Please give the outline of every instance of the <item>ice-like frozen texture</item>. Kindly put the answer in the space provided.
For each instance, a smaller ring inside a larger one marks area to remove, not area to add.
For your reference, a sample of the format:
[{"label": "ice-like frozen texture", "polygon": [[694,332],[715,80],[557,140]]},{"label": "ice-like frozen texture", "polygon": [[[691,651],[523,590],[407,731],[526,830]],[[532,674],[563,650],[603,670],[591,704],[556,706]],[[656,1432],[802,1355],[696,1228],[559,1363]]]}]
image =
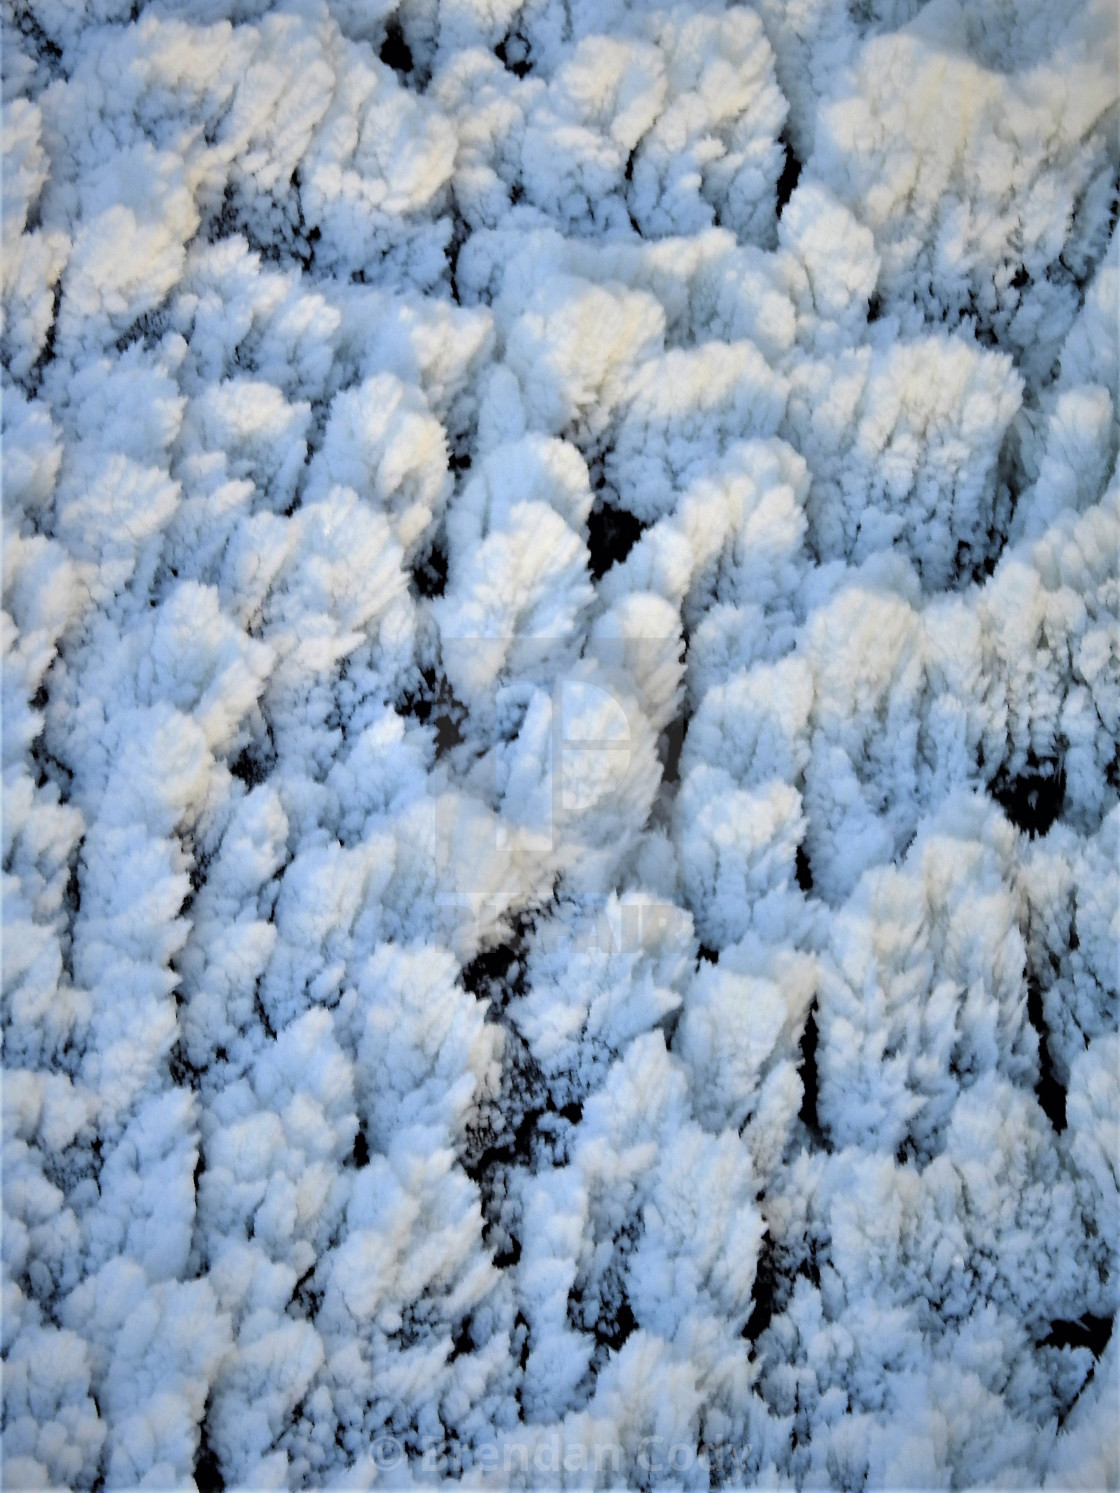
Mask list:
[{"label": "ice-like frozen texture", "polygon": [[1120,766],[1117,29],[1112,0],[151,0],[23,0],[5,10],[3,48],[3,1481],[8,1488],[368,1487],[442,1465],[472,1487],[608,1481],[631,1487],[1115,1487],[1120,1480],[1115,1336],[1120,1244]]}]

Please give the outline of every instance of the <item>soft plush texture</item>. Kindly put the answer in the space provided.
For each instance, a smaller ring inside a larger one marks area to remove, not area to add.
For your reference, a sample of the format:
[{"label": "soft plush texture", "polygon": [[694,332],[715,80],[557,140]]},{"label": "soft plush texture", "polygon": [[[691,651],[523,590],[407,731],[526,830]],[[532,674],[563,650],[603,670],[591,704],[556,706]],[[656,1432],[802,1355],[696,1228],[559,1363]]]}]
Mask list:
[{"label": "soft plush texture", "polygon": [[374,1488],[451,1476],[469,1487],[1106,1488],[1120,1483],[1118,919],[1120,765],[1117,18],[1112,0],[151,0],[13,0],[3,33],[3,1478],[6,1488]]}]

